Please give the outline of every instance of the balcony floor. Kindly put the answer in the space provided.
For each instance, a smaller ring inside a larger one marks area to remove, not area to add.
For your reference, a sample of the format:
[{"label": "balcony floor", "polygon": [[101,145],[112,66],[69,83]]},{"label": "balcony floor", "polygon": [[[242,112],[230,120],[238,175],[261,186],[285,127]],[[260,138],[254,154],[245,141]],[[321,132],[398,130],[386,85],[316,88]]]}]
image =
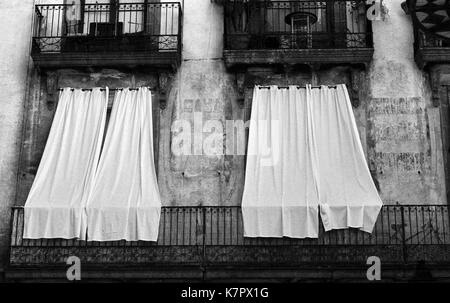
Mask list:
[{"label": "balcony floor", "polygon": [[180,63],[179,53],[175,51],[167,51],[165,52],[139,52],[135,53],[125,52],[112,52],[90,53],[36,53],[32,54],[33,60],[36,65],[41,68],[91,67],[101,66],[104,67],[124,67],[151,66],[156,68],[176,70]]}]

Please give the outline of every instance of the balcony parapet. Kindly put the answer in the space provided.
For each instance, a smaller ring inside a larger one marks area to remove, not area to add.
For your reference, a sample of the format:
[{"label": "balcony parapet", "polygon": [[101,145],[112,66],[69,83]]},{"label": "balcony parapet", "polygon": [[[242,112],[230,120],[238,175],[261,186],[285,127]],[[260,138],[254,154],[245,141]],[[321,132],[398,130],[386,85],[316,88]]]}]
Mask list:
[{"label": "balcony parapet", "polygon": [[225,10],[224,58],[228,68],[253,65],[270,64],[290,65],[303,64],[316,66],[322,64],[346,64],[367,66],[373,58],[373,47],[371,23],[366,17],[367,1],[332,0],[322,1],[244,1],[222,0]]},{"label": "balcony parapet", "polygon": [[58,5],[48,4],[36,5],[35,13],[31,55],[36,66],[44,68],[100,66],[104,67],[113,66],[151,66],[159,68],[176,69],[181,59],[182,33],[182,15],[181,4],[177,2],[161,2],[155,3],[147,2],[145,3],[108,4],[87,4],[83,5],[71,4]]}]

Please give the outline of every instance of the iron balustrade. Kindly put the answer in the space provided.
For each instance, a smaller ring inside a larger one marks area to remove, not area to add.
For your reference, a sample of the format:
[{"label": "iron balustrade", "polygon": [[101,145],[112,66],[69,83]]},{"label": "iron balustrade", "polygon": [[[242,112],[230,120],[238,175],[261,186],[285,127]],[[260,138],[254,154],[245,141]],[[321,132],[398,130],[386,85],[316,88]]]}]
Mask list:
[{"label": "iron balustrade", "polygon": [[125,3],[109,4],[97,3],[80,5],[74,4],[48,4],[35,6],[35,12],[33,38],[33,53],[95,52],[130,51],[154,51],[179,52],[181,48],[182,16],[181,4],[177,2],[162,2],[154,3],[146,1],[139,3]]},{"label": "iron balustrade", "polygon": [[307,0],[289,1],[239,1],[227,0],[225,4],[225,49],[232,50],[279,49],[343,49],[366,48],[372,47],[372,41],[371,24],[366,15],[367,3],[363,0],[336,0],[314,1]]},{"label": "iron balustrade", "polygon": [[450,224],[448,206],[444,205],[384,205],[371,235],[353,228],[325,232],[321,225],[318,239],[266,238],[244,238],[242,215],[240,207],[162,207],[158,242],[129,242],[125,241],[97,242],[75,240],[49,239],[32,240],[23,238],[24,218],[24,208],[15,206],[12,213],[11,254],[10,260],[12,265],[45,265],[52,262],[64,262],[63,258],[66,254],[81,256],[97,264],[112,263],[135,265],[140,263],[171,264],[254,264],[291,265],[299,262],[312,265],[316,262],[359,263],[364,264],[366,256],[376,255],[386,262],[404,264],[421,260],[437,263],[442,262],[450,263]]}]

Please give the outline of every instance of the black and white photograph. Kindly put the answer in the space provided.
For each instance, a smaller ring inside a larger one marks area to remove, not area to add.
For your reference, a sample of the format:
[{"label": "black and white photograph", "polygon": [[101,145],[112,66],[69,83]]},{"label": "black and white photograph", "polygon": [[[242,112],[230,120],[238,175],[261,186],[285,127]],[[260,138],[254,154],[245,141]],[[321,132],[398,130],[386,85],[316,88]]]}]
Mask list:
[{"label": "black and white photograph", "polygon": [[275,287],[287,286],[291,292],[302,285],[346,284],[377,285],[422,283],[436,285],[450,281],[450,0],[0,0],[0,285],[24,285],[149,284],[172,295],[163,302],[232,302],[236,299],[265,303],[275,295]]}]

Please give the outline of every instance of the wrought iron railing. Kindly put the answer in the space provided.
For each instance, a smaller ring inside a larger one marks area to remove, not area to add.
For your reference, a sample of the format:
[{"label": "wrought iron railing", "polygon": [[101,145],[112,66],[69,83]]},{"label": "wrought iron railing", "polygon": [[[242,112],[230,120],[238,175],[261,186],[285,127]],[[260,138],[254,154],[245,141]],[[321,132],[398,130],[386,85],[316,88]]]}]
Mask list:
[{"label": "wrought iron railing", "polygon": [[139,3],[104,4],[99,3],[82,5],[76,4],[52,5],[36,5],[33,38],[33,53],[98,52],[121,51],[125,52],[134,51],[180,51],[181,47],[182,19],[182,12],[180,2],[164,2],[152,3],[146,1]]},{"label": "wrought iron railing", "polygon": [[321,226],[318,239],[264,238],[247,238],[243,236],[243,222],[240,207],[166,207],[162,208],[158,242],[129,242],[123,241],[105,242],[53,239],[31,240],[23,239],[23,208],[17,207],[13,209],[12,218],[11,249],[11,265],[44,265],[58,260],[62,263],[65,255],[70,254],[83,256],[92,263],[116,263],[137,264],[141,263],[172,264],[253,264],[257,265],[266,264],[276,265],[320,262],[341,263],[365,262],[367,256],[375,255],[390,263],[404,263],[425,260],[431,262],[450,262],[450,225],[448,205],[386,205],[382,209],[372,234],[353,229],[347,229],[325,232]]},{"label": "wrought iron railing", "polygon": [[371,25],[366,16],[367,1],[361,0],[336,0],[314,1],[308,0],[286,1],[237,1],[229,0],[225,3],[225,49],[232,50],[277,49],[347,49],[372,47],[372,40]]}]

